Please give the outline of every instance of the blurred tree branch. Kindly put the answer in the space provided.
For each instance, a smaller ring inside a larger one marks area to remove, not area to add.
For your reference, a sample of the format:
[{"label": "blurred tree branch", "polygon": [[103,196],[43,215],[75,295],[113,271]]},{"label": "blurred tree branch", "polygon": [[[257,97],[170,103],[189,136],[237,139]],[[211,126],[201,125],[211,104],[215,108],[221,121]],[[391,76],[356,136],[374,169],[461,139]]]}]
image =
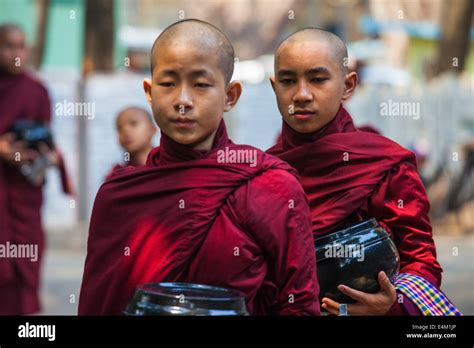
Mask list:
[{"label": "blurred tree branch", "polygon": [[106,71],[113,70],[114,66],[113,54],[114,50],[114,4],[113,0],[86,0],[85,37],[83,68],[83,72],[86,76],[89,72],[97,70]]},{"label": "blurred tree branch", "polygon": [[40,68],[43,62],[44,55],[44,51],[46,39],[46,34],[50,2],[49,0],[37,0],[37,20],[36,35],[32,58],[32,64],[36,70]]},{"label": "blurred tree branch", "polygon": [[464,0],[450,1],[444,0],[442,7],[442,15],[441,26],[442,32],[435,62],[435,76],[447,71],[453,71],[459,73],[463,70],[468,52],[470,39],[470,31],[474,6],[474,1],[470,0]]}]

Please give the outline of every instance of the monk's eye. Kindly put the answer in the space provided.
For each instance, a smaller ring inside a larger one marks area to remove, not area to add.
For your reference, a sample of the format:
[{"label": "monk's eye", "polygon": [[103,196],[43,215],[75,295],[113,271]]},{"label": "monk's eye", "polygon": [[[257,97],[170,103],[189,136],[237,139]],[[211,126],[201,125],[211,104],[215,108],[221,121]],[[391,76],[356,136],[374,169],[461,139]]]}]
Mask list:
[{"label": "monk's eye", "polygon": [[211,85],[206,83],[197,83],[196,82],[195,87],[200,88],[206,88],[211,87]]},{"label": "monk's eye", "polygon": [[294,80],[292,79],[281,79],[280,82],[281,84],[286,86],[289,85],[293,84],[294,82]]},{"label": "monk's eye", "polygon": [[157,84],[160,86],[165,87],[173,87],[174,85],[174,83],[172,82],[162,82]]},{"label": "monk's eye", "polygon": [[311,82],[316,83],[321,83],[329,79],[325,77],[324,78],[318,77],[319,78],[315,78],[311,79]]}]

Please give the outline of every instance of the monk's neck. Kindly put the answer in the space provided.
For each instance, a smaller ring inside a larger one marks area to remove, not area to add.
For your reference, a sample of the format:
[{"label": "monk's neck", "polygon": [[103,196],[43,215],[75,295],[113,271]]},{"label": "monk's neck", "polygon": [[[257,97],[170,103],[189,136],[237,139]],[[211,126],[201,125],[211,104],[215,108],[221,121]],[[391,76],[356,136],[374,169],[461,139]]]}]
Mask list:
[{"label": "monk's neck", "polygon": [[0,78],[5,79],[9,79],[9,80],[18,78],[22,77],[25,73],[23,70],[20,72],[16,73],[12,73],[3,69],[0,68]]},{"label": "monk's neck", "polygon": [[326,124],[318,130],[311,133],[300,133],[291,128],[288,124],[284,123],[282,131],[283,148],[291,148],[296,146],[300,146],[306,143],[313,143],[324,137],[335,133],[352,132],[356,130],[353,124],[352,119],[348,112],[341,105],[336,115]]},{"label": "monk's neck", "polygon": [[215,130],[214,130],[212,134],[202,141],[192,146],[192,150],[198,151],[203,153],[206,152],[210,151],[213,148],[215,136],[216,136],[217,129]]},{"label": "monk's neck", "polygon": [[164,133],[162,131],[162,136],[160,141],[159,162],[162,164],[199,159],[204,157],[214,149],[222,147],[231,142],[227,135],[225,124],[223,119],[222,119],[217,129],[215,130],[205,139],[197,143],[191,144],[182,144],[175,141]]},{"label": "monk's neck", "polygon": [[130,153],[130,159],[129,164],[133,166],[141,166],[145,165],[149,152],[154,148],[150,145],[143,149],[134,153]]}]

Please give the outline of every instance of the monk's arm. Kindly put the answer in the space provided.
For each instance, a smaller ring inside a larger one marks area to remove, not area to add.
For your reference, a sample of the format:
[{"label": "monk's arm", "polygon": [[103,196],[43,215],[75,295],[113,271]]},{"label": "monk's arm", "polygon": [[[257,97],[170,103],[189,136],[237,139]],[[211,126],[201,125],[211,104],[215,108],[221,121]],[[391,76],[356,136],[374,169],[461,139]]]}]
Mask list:
[{"label": "monk's arm", "polygon": [[[415,166],[410,163],[403,163],[391,171],[387,178],[384,192],[375,193],[374,201],[383,199],[383,203],[374,203],[383,207],[380,214],[376,214],[377,220],[391,232],[400,255],[400,273],[407,273],[421,276],[435,286],[440,287],[442,269],[436,258],[436,250],[428,214],[430,205],[424,188]],[[413,307],[409,300],[403,295],[399,292],[398,299],[390,312],[392,314],[402,314],[407,311],[412,312],[412,308],[405,308],[409,306]],[[403,296],[403,301],[399,300]]]},{"label": "monk's arm", "polygon": [[392,233],[400,255],[401,262],[400,273],[409,273],[421,276],[438,287],[440,286],[442,269],[436,258],[436,250],[428,214],[430,205],[424,188],[415,166],[408,163],[404,163],[391,172],[385,198],[385,203],[381,222],[387,226]]},{"label": "monk's arm", "polygon": [[[95,200],[90,222],[87,246],[87,256],[85,261],[78,308],[78,315],[92,315],[121,314],[120,311],[113,311],[112,306],[117,302],[116,298],[122,291],[111,291],[111,277],[117,270],[114,263],[110,262],[111,258],[110,256],[115,248],[112,242],[113,236],[110,232],[108,217],[108,213],[111,209],[114,203],[107,191],[108,186],[102,185],[97,194]],[[118,261],[119,258],[113,258]],[[96,300],[100,298],[100,302]]]},{"label": "monk's arm", "polygon": [[318,297],[319,287],[317,283],[315,252],[308,206],[304,192],[296,178],[288,172],[280,170],[272,170],[254,179],[247,196],[246,209],[249,213],[246,218],[246,224],[254,237],[262,248],[268,264],[268,270],[267,279],[273,289],[264,294],[269,314],[288,315],[320,315]]}]

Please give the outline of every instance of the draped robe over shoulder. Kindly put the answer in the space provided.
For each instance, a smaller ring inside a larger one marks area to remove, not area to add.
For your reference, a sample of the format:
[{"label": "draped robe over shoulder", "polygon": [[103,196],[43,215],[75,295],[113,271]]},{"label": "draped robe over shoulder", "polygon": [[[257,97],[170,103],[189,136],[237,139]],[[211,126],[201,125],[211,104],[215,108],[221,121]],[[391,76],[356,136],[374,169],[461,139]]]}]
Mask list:
[{"label": "draped robe over shoulder", "polygon": [[[228,139],[223,120],[217,132],[212,149],[208,152],[196,151],[175,142],[163,133],[159,146],[150,152],[146,167],[128,167],[116,170],[107,182],[102,185],[96,197],[89,232],[88,247],[79,305],[79,314],[121,314],[139,284],[151,282],[186,282],[220,286],[237,290],[245,296],[249,312],[253,314],[298,314],[319,315],[318,290],[315,257],[307,201],[294,170],[283,161],[249,146],[234,144]],[[222,162],[222,151],[229,153],[255,151],[255,165],[247,163],[233,163],[230,157]]]},{"label": "draped robe over shoulder", "polygon": [[[292,165],[299,172],[302,184],[310,204],[313,233],[316,237],[335,231],[369,218],[375,218],[387,231],[395,243],[400,254],[401,264],[400,272],[420,276],[439,289],[442,270],[436,258],[436,251],[428,215],[429,205],[425,190],[418,174],[414,154],[389,139],[377,134],[357,130],[348,112],[341,106],[335,118],[328,124],[317,132],[306,134],[296,132],[284,122],[281,136],[277,144],[267,151]],[[396,302],[389,313],[394,314],[416,314],[420,313],[410,300],[404,297],[403,303]]]}]

